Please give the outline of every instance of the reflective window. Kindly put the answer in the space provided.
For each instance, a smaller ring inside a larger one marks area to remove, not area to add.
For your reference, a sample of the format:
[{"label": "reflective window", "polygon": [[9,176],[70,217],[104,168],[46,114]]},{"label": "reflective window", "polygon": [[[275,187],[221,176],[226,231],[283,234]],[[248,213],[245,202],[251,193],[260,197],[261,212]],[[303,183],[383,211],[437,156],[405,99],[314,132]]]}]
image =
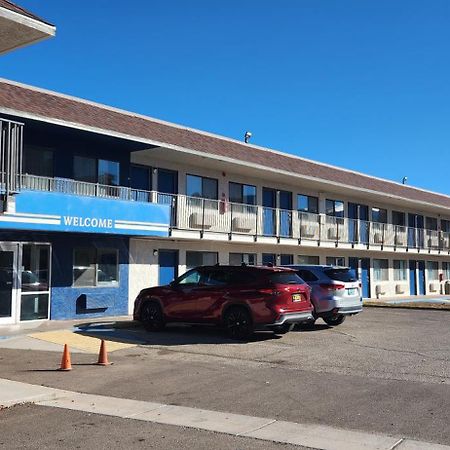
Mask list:
[{"label": "reflective window", "polygon": [[318,265],[319,263],[319,256],[299,255],[298,255],[297,259],[297,263],[301,265],[307,265],[305,264],[312,265]]},{"label": "reflective window", "polygon": [[386,209],[378,208],[372,208],[371,214],[372,216],[372,220],[373,222],[382,223],[387,223],[387,211]]},{"label": "reflective window", "polygon": [[240,265],[243,263],[247,265],[256,265],[256,263],[257,259],[256,254],[248,253],[230,253],[229,256],[229,264],[232,265],[236,265],[234,266]]},{"label": "reflective window", "polygon": [[119,163],[115,161],[111,161],[100,159],[98,162],[98,183],[106,185],[119,186]]},{"label": "reflective window", "polygon": [[215,265],[218,261],[218,252],[208,252],[186,251],[186,265],[187,269],[195,268],[196,267],[208,265],[208,266]]},{"label": "reflective window", "polygon": [[29,146],[25,146],[23,153],[23,173],[35,175],[39,176],[52,177],[54,176],[54,152],[49,149],[45,149]]},{"label": "reflective window", "polygon": [[330,216],[338,217],[343,218],[344,216],[344,202],[339,200],[333,200],[327,199],[326,202],[326,214]]},{"label": "reflective window", "polygon": [[403,260],[394,260],[393,262],[394,274],[394,280],[397,281],[406,281],[407,279],[407,261]]},{"label": "reflective window", "polygon": [[427,261],[426,264],[427,272],[427,276],[428,280],[437,280],[439,276],[438,273],[438,262],[436,261]]},{"label": "reflective window", "polygon": [[94,158],[79,156],[74,156],[73,167],[73,176],[75,180],[83,181],[87,182],[96,183],[97,181],[97,160]]},{"label": "reflective window", "polygon": [[345,257],[326,257],[326,264],[328,265],[341,266],[345,266]]},{"label": "reflective window", "polygon": [[218,200],[218,183],[217,179],[210,178],[193,175],[187,175],[186,180],[186,192],[187,196],[204,198]]},{"label": "reflective window", "polygon": [[247,204],[254,205],[256,204],[256,186],[243,184],[239,183],[231,182],[229,184],[229,198],[230,202]]},{"label": "reflective window", "polygon": [[20,320],[24,321],[31,320],[48,319],[50,279],[50,246],[42,244],[23,244],[22,249],[21,288]]},{"label": "reflective window", "polygon": [[386,259],[373,259],[373,266],[374,280],[377,281],[385,281],[389,280],[388,271],[388,260]]},{"label": "reflective window", "polygon": [[313,213],[317,214],[318,212],[318,198],[316,197],[304,195],[299,194],[298,196],[297,194],[297,210],[299,211]]},{"label": "reflective window", "polygon": [[88,248],[78,248],[74,249],[73,264],[73,285],[79,287],[85,287],[103,285],[117,285],[119,277],[118,251],[115,249],[98,249],[90,247]]},{"label": "reflective window", "polygon": [[404,226],[405,226],[405,213],[403,212],[396,211],[392,211],[392,221],[393,225]]},{"label": "reflective window", "polygon": [[429,230],[437,230],[437,218],[427,217],[426,218],[426,224],[425,228]]}]

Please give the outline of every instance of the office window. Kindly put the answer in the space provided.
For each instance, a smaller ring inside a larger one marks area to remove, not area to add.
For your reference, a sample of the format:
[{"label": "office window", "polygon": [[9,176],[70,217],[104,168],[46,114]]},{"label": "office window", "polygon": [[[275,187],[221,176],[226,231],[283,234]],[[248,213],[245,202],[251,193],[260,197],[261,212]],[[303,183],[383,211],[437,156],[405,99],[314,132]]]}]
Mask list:
[{"label": "office window", "polygon": [[232,265],[240,265],[243,263],[247,265],[256,265],[257,261],[257,255],[252,253],[230,253],[229,256],[229,264]]},{"label": "office window", "polygon": [[339,200],[333,200],[327,199],[326,202],[326,213],[328,216],[332,216],[342,218],[344,217],[344,202]]},{"label": "office window", "polygon": [[345,257],[326,257],[326,263],[327,265],[342,266],[346,266],[345,259]]},{"label": "office window", "polygon": [[405,226],[405,214],[404,212],[394,211],[392,213],[392,221],[393,225],[404,226]]},{"label": "office window", "polygon": [[393,262],[394,274],[394,280],[397,281],[406,281],[407,279],[407,261],[403,260],[394,260]]},{"label": "office window", "polygon": [[377,281],[385,281],[389,280],[388,273],[388,260],[386,259],[373,259],[373,268],[374,280]]},{"label": "office window", "polygon": [[194,197],[218,200],[218,183],[217,179],[210,178],[193,175],[187,175],[186,180],[186,192],[187,196]]},{"label": "office window", "polygon": [[316,197],[299,194],[297,196],[297,210],[299,211],[313,213],[317,214],[318,212],[318,198]]},{"label": "office window", "polygon": [[438,262],[436,261],[428,261],[426,262],[427,272],[427,276],[428,280],[437,280],[439,276],[438,275]]},{"label": "office window", "polygon": [[387,223],[387,210],[385,209],[379,208],[375,208],[373,207],[371,211],[372,220],[373,222],[382,223]]},{"label": "office window", "polygon": [[117,285],[119,280],[119,275],[118,252],[116,249],[97,249],[90,246],[85,248],[75,248],[73,255],[73,286],[80,287],[90,287],[108,285]]},{"label": "office window", "polygon": [[218,260],[218,252],[206,252],[190,251],[186,251],[186,264],[187,270],[197,267],[202,266],[208,265],[209,266],[217,264]]},{"label": "office window", "polygon": [[54,175],[54,153],[51,149],[46,149],[29,146],[25,146],[23,152],[23,174],[29,174],[38,176],[53,177]]},{"label": "office window", "polygon": [[297,259],[297,263],[303,265],[303,264],[318,265],[319,263],[319,256],[299,255],[298,255]]},{"label": "office window", "polygon": [[229,200],[230,202],[254,205],[256,204],[256,186],[243,184],[239,183],[231,182],[229,184]]}]

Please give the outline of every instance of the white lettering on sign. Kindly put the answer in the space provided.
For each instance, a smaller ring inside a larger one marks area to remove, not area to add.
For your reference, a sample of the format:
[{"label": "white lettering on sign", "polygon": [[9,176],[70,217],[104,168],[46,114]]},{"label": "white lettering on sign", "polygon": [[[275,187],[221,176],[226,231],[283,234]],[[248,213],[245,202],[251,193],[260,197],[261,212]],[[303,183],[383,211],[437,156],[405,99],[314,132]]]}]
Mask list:
[{"label": "white lettering on sign", "polygon": [[81,227],[86,228],[113,228],[113,223],[112,219],[98,218],[89,218],[69,216],[64,216],[64,225],[69,226]]}]

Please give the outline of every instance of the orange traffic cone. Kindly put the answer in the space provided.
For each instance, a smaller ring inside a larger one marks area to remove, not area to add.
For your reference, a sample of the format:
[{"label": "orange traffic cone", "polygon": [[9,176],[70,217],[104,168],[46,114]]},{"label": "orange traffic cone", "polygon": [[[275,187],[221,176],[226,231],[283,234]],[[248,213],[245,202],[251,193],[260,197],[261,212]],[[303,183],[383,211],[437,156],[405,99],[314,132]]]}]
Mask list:
[{"label": "orange traffic cone", "polygon": [[108,361],[107,351],[106,348],[106,344],[104,340],[101,340],[101,343],[97,365],[101,365],[103,366],[110,365],[110,363]]},{"label": "orange traffic cone", "polygon": [[61,365],[59,369],[57,370],[64,371],[68,371],[72,370],[71,359],[69,349],[67,344],[65,344],[63,353],[61,361]]}]

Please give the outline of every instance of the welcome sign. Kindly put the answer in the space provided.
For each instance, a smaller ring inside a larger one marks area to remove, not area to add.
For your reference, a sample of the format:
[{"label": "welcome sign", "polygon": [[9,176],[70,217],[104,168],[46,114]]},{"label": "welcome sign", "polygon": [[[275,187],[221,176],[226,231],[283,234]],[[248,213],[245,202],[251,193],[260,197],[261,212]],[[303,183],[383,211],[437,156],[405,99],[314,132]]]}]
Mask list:
[{"label": "welcome sign", "polygon": [[86,197],[60,193],[33,191],[23,191],[15,196],[15,212],[0,214],[0,229],[9,229],[95,233],[130,235],[155,236],[167,237],[169,233],[170,217],[170,206],[166,205],[90,197]]}]

